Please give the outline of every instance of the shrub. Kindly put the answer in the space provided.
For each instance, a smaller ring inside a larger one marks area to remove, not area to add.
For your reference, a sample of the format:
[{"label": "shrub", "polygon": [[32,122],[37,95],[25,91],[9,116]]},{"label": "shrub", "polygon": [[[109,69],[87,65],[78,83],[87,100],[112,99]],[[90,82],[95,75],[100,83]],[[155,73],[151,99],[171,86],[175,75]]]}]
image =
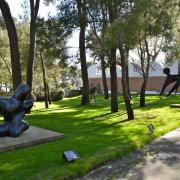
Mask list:
[{"label": "shrub", "polygon": [[[55,90],[57,91],[54,90],[50,92],[51,96],[51,100],[54,101],[62,100],[64,96],[64,92],[61,90]],[[36,101],[45,101],[45,95],[44,91],[38,91],[40,92],[35,92],[34,91],[33,96],[35,96]]]},{"label": "shrub", "polygon": [[62,100],[64,96],[64,92],[61,90],[57,90],[59,91],[51,91],[51,100],[54,101]]},{"label": "shrub", "polygon": [[80,90],[72,90],[68,91],[68,93],[66,95],[66,97],[72,97],[77,96],[82,94],[82,91]]}]

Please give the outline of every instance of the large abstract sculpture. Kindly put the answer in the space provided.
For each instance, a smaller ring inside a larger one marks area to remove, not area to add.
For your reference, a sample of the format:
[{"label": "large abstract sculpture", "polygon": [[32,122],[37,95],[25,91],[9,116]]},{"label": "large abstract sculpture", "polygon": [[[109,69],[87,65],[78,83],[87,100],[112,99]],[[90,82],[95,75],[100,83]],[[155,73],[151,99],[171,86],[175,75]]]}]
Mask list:
[{"label": "large abstract sculpture", "polygon": [[166,74],[167,76],[161,91],[160,95],[162,95],[167,86],[174,82],[175,82],[174,86],[172,88],[169,92],[167,96],[169,96],[172,92],[176,90],[177,92],[177,90],[180,85],[180,74],[176,75],[172,75],[170,74],[170,70],[169,68],[165,68],[163,71],[165,75]]},{"label": "large abstract sculpture", "polygon": [[0,97],[0,112],[4,117],[4,121],[5,121],[3,125],[0,125],[0,137],[7,136],[13,137],[17,137],[22,134],[25,130],[27,130],[29,126],[28,123],[21,119],[25,116],[25,113],[29,111],[32,107],[33,106],[33,102],[30,100],[25,100],[26,96],[29,91],[30,90],[28,85],[24,84],[20,84],[17,88],[14,93],[10,98],[6,97]]}]

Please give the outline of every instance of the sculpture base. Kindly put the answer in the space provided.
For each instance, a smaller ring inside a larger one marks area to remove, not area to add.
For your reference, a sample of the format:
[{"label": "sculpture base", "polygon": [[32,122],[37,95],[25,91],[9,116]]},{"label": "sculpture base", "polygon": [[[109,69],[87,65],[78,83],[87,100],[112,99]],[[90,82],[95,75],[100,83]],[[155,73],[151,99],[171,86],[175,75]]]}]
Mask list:
[{"label": "sculpture base", "polygon": [[63,134],[48,130],[32,126],[30,126],[28,130],[24,132],[21,136],[17,138],[5,137],[0,137],[0,152],[5,152],[10,151],[21,148],[32,146],[38,144],[44,143],[55,140],[63,138],[64,136]]}]

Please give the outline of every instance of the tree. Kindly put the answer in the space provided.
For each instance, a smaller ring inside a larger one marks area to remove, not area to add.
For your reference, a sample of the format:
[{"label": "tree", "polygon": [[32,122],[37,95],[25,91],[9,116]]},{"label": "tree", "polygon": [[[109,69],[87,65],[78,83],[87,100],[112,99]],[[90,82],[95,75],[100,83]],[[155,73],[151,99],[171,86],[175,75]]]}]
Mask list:
[{"label": "tree", "polygon": [[87,70],[86,57],[85,39],[85,35],[87,23],[87,14],[86,9],[87,5],[87,1],[79,0],[71,0],[65,1],[66,0],[62,1],[61,2],[59,6],[59,19],[62,20],[63,23],[65,28],[69,29],[69,28],[74,30],[74,29],[79,27],[80,28],[79,37],[79,45],[80,57],[81,69],[81,73],[83,85],[81,103],[82,105],[86,105],[90,103],[89,98],[89,83]]},{"label": "tree", "polygon": [[109,99],[108,87],[107,83],[106,74],[106,66],[105,57],[106,56],[102,55],[100,57],[101,64],[102,74],[103,87],[104,91],[104,97],[105,99]]},{"label": "tree", "polygon": [[108,25],[107,16],[107,10],[106,6],[100,3],[99,5],[100,7],[99,11],[93,10],[97,8],[97,4],[96,3],[96,7],[91,6],[91,10],[89,9],[88,8],[88,13],[90,17],[89,23],[91,27],[91,29],[88,34],[87,43],[88,48],[92,51],[91,56],[96,58],[97,59],[101,62],[102,75],[102,79],[104,92],[104,97],[105,99],[109,99],[109,95],[108,90],[106,75],[106,68],[108,65],[109,64],[105,61],[105,57],[106,59],[108,53],[106,51],[105,47],[103,43],[106,31]]},{"label": "tree", "polygon": [[11,89],[12,87],[12,80],[11,63],[10,56],[9,45],[8,36],[6,30],[5,31],[4,27],[0,27],[0,68],[1,72],[0,79],[1,85],[5,85],[6,87],[6,89]]},{"label": "tree", "polygon": [[29,41],[29,21],[30,20],[24,19],[22,20],[16,24],[18,36],[19,43],[19,47],[21,63],[21,67],[22,81],[25,82],[26,82],[27,62],[28,57]]},{"label": "tree", "polygon": [[[87,41],[87,48],[89,48],[91,52],[90,56],[94,58],[94,62],[95,61],[97,60],[99,63],[100,61],[102,73],[102,80],[103,84],[104,96],[105,99],[109,99],[108,87],[107,83],[106,74],[106,69],[108,66],[108,62],[104,59],[108,57],[104,55],[106,54],[105,53],[102,47],[101,46],[101,42],[98,42],[102,40],[97,34],[96,29],[95,32],[89,31],[88,34],[86,41]],[[94,34],[95,34],[99,37],[97,39]]]},{"label": "tree", "polygon": [[[170,32],[168,36],[167,35],[165,41],[165,46],[163,50],[166,54],[166,63],[171,62],[175,60],[180,59],[180,47],[179,49],[180,45],[180,20],[179,22],[180,16],[179,12],[180,6],[180,5],[175,8],[174,9],[174,13],[173,17],[174,17],[172,21],[173,22],[171,31]],[[179,66],[180,68],[180,64],[179,62]],[[179,71],[180,73],[180,70]]]},{"label": "tree", "polygon": [[127,64],[128,62],[126,60],[126,49],[124,48],[120,38],[118,39],[118,43],[119,51],[121,56],[121,60],[122,74],[122,85],[123,95],[125,102],[126,109],[127,111],[128,119],[130,120],[134,119],[134,114],[131,104],[131,99],[129,95],[129,92],[127,78]]},{"label": "tree", "polygon": [[141,86],[140,95],[140,107],[144,107],[145,105],[145,93],[147,85],[149,74],[150,70],[153,69],[153,62],[156,61],[156,57],[157,57],[160,51],[163,47],[162,47],[164,39],[164,38],[158,36],[150,40],[146,37],[144,40],[144,41],[139,42],[139,44],[137,47],[137,55],[139,59],[133,59],[132,57],[132,62],[134,65],[137,71],[143,78],[143,82]]},{"label": "tree", "polygon": [[21,83],[21,73],[20,60],[20,56],[18,44],[18,41],[16,29],[13,18],[12,17],[8,3],[4,0],[1,0],[0,3],[0,7],[4,21],[5,24],[7,29],[9,40],[11,56],[11,62],[12,72],[13,86],[13,90],[15,90],[17,86]]},{"label": "tree", "polygon": [[[117,79],[116,62],[116,46],[117,48],[116,40],[115,42],[110,44],[109,59],[110,66],[111,82],[111,112],[117,112],[118,110],[117,93]],[[107,5],[109,16],[109,21],[112,26],[117,16],[117,2],[113,0],[110,0]]]},{"label": "tree", "polygon": [[40,0],[36,0],[34,3],[34,0],[29,0],[30,2],[31,15],[30,26],[30,35],[29,52],[27,66],[27,84],[28,84],[30,88],[30,93],[29,91],[28,98],[30,99],[32,88],[33,72],[33,65],[35,50],[35,44],[36,28],[36,23],[39,7]]},{"label": "tree", "polygon": [[45,108],[48,108],[48,87],[47,89],[48,85],[46,79],[46,74],[45,70],[44,59],[41,51],[39,51],[40,58],[39,56],[39,58],[41,62],[42,71],[43,75],[43,82],[44,86],[45,98]]},{"label": "tree", "polygon": [[85,39],[85,35],[87,23],[86,22],[86,1],[84,0],[77,0],[78,17],[80,30],[79,35],[79,42],[80,56],[81,68],[83,84],[82,95],[81,103],[82,105],[86,105],[90,103],[89,96],[89,83],[87,69],[86,60],[86,56]]},{"label": "tree", "polygon": [[45,99],[45,107],[48,108],[48,100],[50,100],[51,99],[50,94],[50,87],[47,80],[48,80],[47,75],[51,68],[52,68],[53,70],[54,66],[58,66],[58,64],[60,64],[65,67],[66,65],[67,54],[66,49],[66,41],[67,37],[71,34],[71,31],[66,31],[59,20],[55,18],[49,18],[49,19],[45,21],[44,19],[38,19],[37,24],[37,36],[36,40],[37,50],[37,58],[40,62],[41,66],[43,80]]},{"label": "tree", "polygon": [[175,18],[177,14],[176,12],[176,8],[177,6],[176,1],[158,1],[154,3],[150,1],[148,3],[143,6],[142,5],[141,12],[143,13],[142,20],[143,25],[139,32],[138,31],[139,36],[139,39],[137,44],[137,48],[139,59],[139,64],[135,61],[135,65],[138,71],[139,71],[143,78],[143,82],[141,87],[140,96],[140,107],[144,107],[145,105],[145,92],[149,75],[149,72],[153,61],[155,61],[159,53],[163,50],[166,45],[166,41],[165,41],[169,36],[171,33],[174,22],[174,16]]},{"label": "tree", "polygon": [[134,119],[134,115],[133,110],[131,104],[131,99],[129,91],[128,70],[128,60],[129,50],[134,44],[134,39],[133,41],[134,33],[134,27],[132,28],[130,32],[130,24],[132,27],[132,17],[134,17],[132,11],[132,4],[134,4],[134,2],[130,2],[122,1],[119,2],[115,1],[109,1],[112,3],[110,7],[114,7],[115,8],[111,9],[113,15],[114,13],[114,18],[113,23],[109,27],[107,35],[107,39],[113,44],[114,42],[114,47],[118,48],[120,56],[120,62],[116,61],[116,65],[118,63],[122,68],[122,91],[125,103],[126,111],[127,111],[128,119],[130,120]]},{"label": "tree", "polygon": [[[110,68],[110,72],[111,76],[110,75],[111,87],[111,112],[116,112],[118,111],[117,92],[117,84],[116,59],[116,52],[117,44],[115,39],[112,39],[112,35],[108,37],[106,30],[107,32],[108,27],[112,26],[116,18],[117,14],[117,2],[115,1],[103,1],[103,0],[99,2],[95,1],[91,1],[91,9],[88,11],[91,18],[90,23],[92,26],[93,32],[97,39],[99,43],[101,51],[100,56],[102,60],[103,55],[105,54],[108,58]],[[104,68],[101,69],[104,71]],[[97,35],[100,34],[101,36]],[[96,18],[93,17],[98,17]]]}]

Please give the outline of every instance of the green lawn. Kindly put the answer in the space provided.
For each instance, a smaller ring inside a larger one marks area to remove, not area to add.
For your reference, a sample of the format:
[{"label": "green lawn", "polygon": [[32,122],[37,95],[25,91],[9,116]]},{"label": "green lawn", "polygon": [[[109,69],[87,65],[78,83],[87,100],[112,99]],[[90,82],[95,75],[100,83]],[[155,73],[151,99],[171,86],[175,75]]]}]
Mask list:
[{"label": "green lawn", "polygon": [[[26,117],[29,123],[36,126],[63,133],[65,135],[64,139],[23,149],[18,150],[6,153],[0,153],[0,179],[61,179],[65,177],[80,176],[94,167],[98,166],[107,161],[115,159],[124,156],[138,148],[142,148],[146,144],[161,135],[180,126],[180,109],[173,109],[169,108],[169,103],[176,103],[180,102],[180,96],[165,97],[153,96],[147,96],[147,107],[140,109],[138,105],[139,96],[133,96],[133,104],[135,111],[135,120],[127,122],[121,122],[127,119],[122,98],[121,96],[119,100],[119,113],[110,114],[110,101],[104,100],[99,95],[97,102],[87,106],[80,106],[80,97],[73,98],[53,103],[48,110],[44,109],[44,103],[36,103],[31,114]],[[63,161],[62,156],[62,151],[73,149],[80,153],[81,159],[75,162],[69,164]],[[155,133],[150,137],[147,127],[147,123],[153,123],[155,126]]]}]

